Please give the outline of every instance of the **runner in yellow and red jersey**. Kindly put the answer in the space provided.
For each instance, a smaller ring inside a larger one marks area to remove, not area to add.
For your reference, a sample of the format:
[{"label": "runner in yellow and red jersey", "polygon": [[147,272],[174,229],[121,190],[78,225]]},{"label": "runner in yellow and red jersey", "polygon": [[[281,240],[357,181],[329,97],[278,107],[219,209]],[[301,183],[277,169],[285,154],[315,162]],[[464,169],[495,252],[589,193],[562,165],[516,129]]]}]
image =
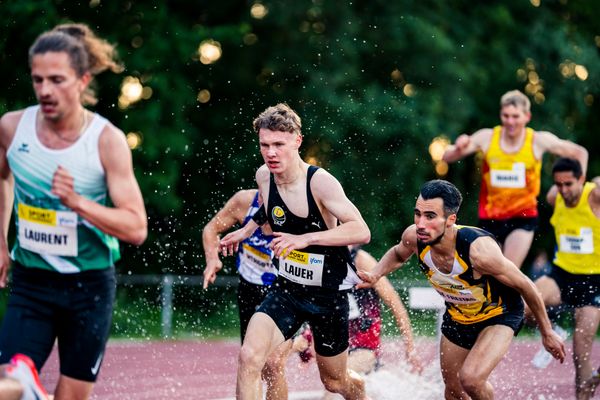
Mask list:
[{"label": "runner in yellow and red jersey", "polygon": [[504,255],[520,268],[528,252],[533,240],[538,218],[537,199],[540,189],[541,162],[543,154],[547,152],[563,157],[575,158],[580,162],[585,173],[589,153],[584,148],[570,141],[561,139],[552,133],[544,131],[536,131],[526,126],[531,118],[529,99],[517,89],[503,94],[500,103],[501,126],[481,129],[469,136],[465,134],[459,136],[454,144],[446,149],[443,159],[447,162],[454,162],[478,151],[482,152],[484,156],[479,208],[479,226],[494,235],[502,246]]}]

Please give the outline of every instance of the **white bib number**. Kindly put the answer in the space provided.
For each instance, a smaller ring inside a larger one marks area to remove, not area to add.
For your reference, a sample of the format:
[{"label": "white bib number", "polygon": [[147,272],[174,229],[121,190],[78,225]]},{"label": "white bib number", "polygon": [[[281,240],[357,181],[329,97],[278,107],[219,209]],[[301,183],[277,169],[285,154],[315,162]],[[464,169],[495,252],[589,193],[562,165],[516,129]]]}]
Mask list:
[{"label": "white bib number", "polygon": [[18,231],[19,245],[23,248],[34,252],[59,256],[78,256],[77,214],[74,212],[52,210],[34,207],[23,204],[18,204],[18,211],[19,218],[18,225]]},{"label": "white bib number", "polygon": [[243,250],[240,254],[240,262],[246,266],[252,269],[261,273],[268,272],[273,272],[271,264],[271,259],[269,255],[262,252],[245,243],[242,246]]},{"label": "white bib number", "polygon": [[511,170],[497,169],[490,169],[491,184],[493,187],[502,188],[526,188],[526,173],[525,164],[521,162],[513,163]]},{"label": "white bib number", "polygon": [[296,251],[293,251],[284,258],[279,257],[279,275],[293,282],[310,286],[322,286],[322,280],[324,261],[324,255],[308,253]]},{"label": "white bib number", "polygon": [[560,251],[565,253],[580,254],[590,254],[594,253],[593,233],[592,228],[584,227],[580,229],[580,235],[572,235],[560,234]]}]

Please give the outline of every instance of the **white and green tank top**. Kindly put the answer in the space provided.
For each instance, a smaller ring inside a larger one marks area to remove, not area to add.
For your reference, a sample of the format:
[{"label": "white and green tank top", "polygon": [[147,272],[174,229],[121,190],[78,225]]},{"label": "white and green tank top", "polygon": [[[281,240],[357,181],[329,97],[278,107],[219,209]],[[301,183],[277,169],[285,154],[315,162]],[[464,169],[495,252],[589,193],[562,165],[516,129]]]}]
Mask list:
[{"label": "white and green tank top", "polygon": [[51,193],[51,186],[54,173],[59,165],[66,169],[74,178],[75,191],[86,198],[103,205],[107,203],[107,188],[105,174],[99,155],[99,137],[108,120],[95,113],[91,122],[75,143],[65,149],[51,149],[43,145],[38,138],[36,130],[36,116],[40,106],[31,106],[24,111],[7,154],[7,159],[15,181],[15,194],[14,211],[16,227],[16,241],[11,253],[11,258],[24,266],[53,270],[63,273],[76,273],[87,270],[109,268],[120,258],[118,239],[103,232],[62,204],[57,196]]}]

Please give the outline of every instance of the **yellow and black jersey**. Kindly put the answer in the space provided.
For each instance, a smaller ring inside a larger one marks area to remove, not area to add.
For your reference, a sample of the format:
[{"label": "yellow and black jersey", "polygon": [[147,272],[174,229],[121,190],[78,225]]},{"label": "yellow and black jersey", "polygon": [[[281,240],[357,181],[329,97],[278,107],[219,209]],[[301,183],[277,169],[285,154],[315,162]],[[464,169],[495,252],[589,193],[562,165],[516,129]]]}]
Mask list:
[{"label": "yellow and black jersey", "polygon": [[487,236],[494,238],[490,233],[479,228],[457,225],[457,235],[453,267],[449,273],[442,272],[435,265],[431,256],[431,246],[418,244],[419,266],[435,290],[444,298],[448,313],[454,321],[463,324],[470,324],[477,323],[508,312],[523,309],[523,304],[520,294],[515,290],[501,283],[491,276],[485,275],[477,279],[473,278],[473,271],[470,261],[470,246],[477,238]]}]

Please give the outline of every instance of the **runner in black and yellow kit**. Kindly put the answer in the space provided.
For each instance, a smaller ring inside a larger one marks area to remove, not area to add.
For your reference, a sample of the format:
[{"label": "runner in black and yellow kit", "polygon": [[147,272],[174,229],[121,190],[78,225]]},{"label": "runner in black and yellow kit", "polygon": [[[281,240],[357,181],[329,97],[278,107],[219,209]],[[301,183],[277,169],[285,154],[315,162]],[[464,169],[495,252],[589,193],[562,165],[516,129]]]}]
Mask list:
[{"label": "runner in black and yellow kit", "polygon": [[300,117],[284,103],[264,110],[253,123],[259,138],[261,151],[265,164],[257,171],[256,178],[265,206],[243,228],[224,237],[221,242],[223,252],[232,254],[240,242],[251,235],[254,230],[268,220],[274,235],[272,247],[279,272],[277,280],[256,314],[252,317],[240,354],[237,385],[238,399],[256,399],[260,380],[260,372],[268,355],[278,345],[291,337],[306,320],[313,329],[320,376],[326,388],[330,391],[342,394],[347,399],[365,399],[364,384],[358,375],[347,372],[348,324],[348,303],[346,292],[360,281],[350,257],[347,245],[369,242],[370,236],[369,229],[356,208],[348,199],[338,181],[326,171],[309,165],[301,159],[298,151],[302,141]]},{"label": "runner in black and yellow kit", "polygon": [[550,132],[536,131],[526,126],[531,118],[529,99],[517,89],[503,94],[500,103],[501,126],[481,129],[470,135],[463,134],[457,138],[455,144],[447,147],[443,159],[448,162],[454,162],[478,151],[483,153],[482,177],[479,200],[479,226],[493,234],[502,246],[504,255],[520,268],[527,255],[533,239],[538,217],[537,200],[540,190],[540,180],[542,156],[547,152],[564,157],[577,158],[586,170],[588,155],[586,149],[570,141],[560,139]]},{"label": "runner in black and yellow kit", "polygon": [[562,341],[552,329],[542,301],[533,284],[510,260],[503,256],[497,243],[489,233],[480,229],[455,225],[462,197],[457,188],[447,181],[435,180],[424,184],[415,205],[414,216],[415,223],[404,231],[401,242],[386,253],[371,273],[358,272],[364,282],[357,287],[371,287],[381,277],[400,267],[414,254],[418,255],[420,267],[431,284],[444,299],[447,307],[442,328],[440,355],[442,374],[446,385],[445,394],[447,399],[493,399],[493,388],[487,380],[490,374],[507,351],[513,337],[520,329],[523,319],[523,309],[522,296],[533,311],[541,330],[545,348],[556,358],[563,361],[565,353]]},{"label": "runner in black and yellow kit", "polygon": [[542,294],[546,306],[556,306],[563,303],[574,308],[575,329],[573,331],[573,357],[576,374],[575,378],[576,398],[582,400],[590,399],[599,381],[595,378],[591,358],[592,346],[600,321],[600,177],[595,178],[592,182],[586,182],[579,162],[573,159],[561,158],[555,162],[552,172],[555,186],[548,193],[547,200],[555,209],[550,221],[555,230],[556,248],[551,274],[541,277],[534,282]]}]

